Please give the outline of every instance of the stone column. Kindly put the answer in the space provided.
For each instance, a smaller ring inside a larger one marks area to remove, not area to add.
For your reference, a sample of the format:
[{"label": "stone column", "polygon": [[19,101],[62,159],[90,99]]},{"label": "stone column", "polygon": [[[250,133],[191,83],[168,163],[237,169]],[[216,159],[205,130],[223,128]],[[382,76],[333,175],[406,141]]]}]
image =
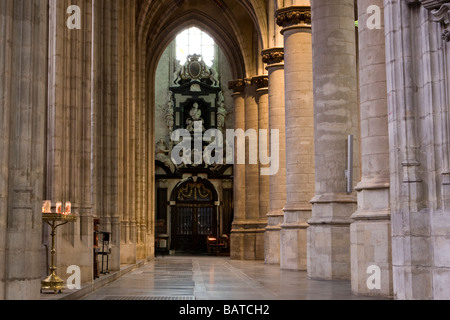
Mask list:
[{"label": "stone column", "polygon": [[[250,155],[254,157],[254,152],[257,150],[251,149],[252,145],[250,143],[250,136],[246,141],[246,171],[245,169],[246,177],[246,220],[255,223],[259,218],[259,167],[258,158],[256,157],[254,162],[250,160]],[[256,99],[256,87],[253,85],[251,78],[244,79],[245,86],[244,90],[245,94],[245,131],[253,130],[257,135],[259,126],[258,121],[258,105]]]},{"label": "stone column", "polygon": [[41,268],[42,202],[44,195],[45,169],[46,84],[48,43],[48,0],[5,0],[0,2],[0,82],[0,300],[39,300],[40,294]]},{"label": "stone column", "polygon": [[[260,203],[260,168],[258,160],[258,146],[259,114],[259,108],[256,89],[256,83],[260,82],[261,78],[256,77],[254,78],[247,78],[242,80],[230,82],[229,87],[234,89],[235,117],[235,130],[241,129],[245,129],[246,136],[245,145],[245,164],[240,166],[235,158],[235,202],[235,217],[232,230],[231,241],[231,257],[235,259],[248,260],[264,260],[264,229],[267,223],[265,216],[268,210],[266,205]],[[243,213],[236,211],[243,208]],[[260,207],[265,211],[261,214]],[[246,204],[241,206],[241,200]],[[236,201],[239,205],[236,209]],[[235,157],[239,156],[236,151]],[[236,170],[238,175],[236,180]],[[243,173],[243,178],[239,175]],[[245,185],[244,189],[240,185]]]},{"label": "stone column", "polygon": [[[230,255],[231,259],[242,260],[244,252],[243,249],[243,224],[245,220],[246,203],[245,194],[245,164],[241,164],[237,163],[237,155],[235,154],[233,171],[234,175],[233,181],[234,185],[233,189],[234,195],[234,217],[230,239]],[[236,130],[240,129],[245,130],[245,111],[244,88],[244,84],[243,80],[230,81],[229,86],[230,90],[233,90],[234,108],[234,129]]]},{"label": "stone column", "polygon": [[[268,169],[270,165],[262,164],[261,161],[261,152],[265,153],[269,157],[269,124],[268,101],[268,76],[265,75],[252,78],[252,82],[256,89],[256,100],[258,107],[258,124],[259,132],[258,136],[259,168],[260,166],[259,175],[259,213],[258,220],[264,223],[267,219],[267,214],[269,211],[269,175],[262,174],[261,171],[263,168]],[[267,133],[266,140],[262,139],[261,130],[265,130]],[[263,246],[264,241],[259,241],[258,245]]]},{"label": "stone column", "polygon": [[[313,206],[308,235],[308,277],[315,279],[350,279],[350,230],[351,216],[356,210],[356,198],[354,194],[347,194],[346,174],[348,155],[347,148],[348,134],[358,138],[358,122],[356,61],[354,0],[344,0],[337,2],[333,0],[312,1],[312,33],[314,77],[315,162],[316,173],[315,180],[316,186],[315,195],[311,202]],[[353,163],[354,181],[359,181],[359,151],[358,144],[354,143]]]},{"label": "stone column", "polygon": [[[269,193],[269,211],[267,215],[268,223],[265,232],[265,263],[270,264],[280,264],[280,236],[281,226],[284,219],[284,213],[283,209],[286,203],[286,168],[285,127],[285,98],[284,87],[285,83],[284,66],[284,47],[265,49],[262,53],[263,58],[263,62],[267,64],[268,75],[269,123],[269,130],[279,130],[279,139],[278,143],[279,155],[279,168],[278,173],[270,176],[269,181],[270,188]],[[272,149],[270,153],[272,157]]]},{"label": "stone column", "polygon": [[[244,260],[262,260],[264,255],[264,243],[263,234],[265,225],[260,220],[260,212],[259,208],[260,202],[260,168],[258,160],[258,143],[254,144],[255,138],[258,139],[259,124],[258,105],[256,98],[256,87],[251,78],[244,79],[245,89],[245,125],[246,133],[254,132],[255,136],[250,135],[246,140],[246,156],[245,179],[246,187],[245,191],[246,201],[246,209],[244,241]],[[255,149],[251,148],[256,145]]]},{"label": "stone column", "polygon": [[118,85],[117,56],[117,28],[118,22],[117,1],[102,0],[93,2],[93,52],[92,56],[93,64],[93,96],[92,103],[93,153],[92,157],[93,167],[92,177],[93,181],[92,189],[93,207],[93,212],[100,220],[100,230],[111,232],[111,240],[110,245],[111,253],[109,257],[109,270],[114,271],[120,270],[120,231],[118,219],[118,154],[117,150],[118,140],[118,98],[117,89]]},{"label": "stone column", "polygon": [[135,21],[136,11],[136,3],[122,0],[119,3],[118,29],[122,32],[119,33],[118,62],[119,74],[123,74],[127,76],[119,77],[118,95],[119,103],[118,118],[119,116],[119,178],[119,207],[121,227],[120,244],[120,258],[122,264],[136,263],[137,259],[137,221],[138,217],[137,194],[138,187],[137,174],[139,141],[138,132],[139,123],[137,114],[139,113],[139,97],[137,89],[137,66],[136,25]]},{"label": "stone column", "polygon": [[313,113],[312,62],[311,28],[310,6],[292,6],[277,10],[277,24],[282,27],[284,39],[285,89],[286,163],[286,203],[284,209],[284,218],[280,238],[281,242],[280,265],[282,269],[301,270],[306,270],[307,264],[307,236],[308,220],[311,216],[311,206],[309,202],[314,194],[314,146]]},{"label": "stone column", "polygon": [[[391,224],[390,219],[389,187],[390,183],[388,123],[384,26],[380,29],[369,29],[367,25],[368,17],[367,8],[373,4],[383,9],[383,0],[358,0],[360,84],[361,140],[362,177],[360,182],[356,187],[358,194],[358,210],[351,216],[354,221],[351,225],[351,275],[352,291],[356,294],[376,296],[392,296]],[[380,269],[381,289],[367,287],[368,269],[371,265]]]},{"label": "stone column", "polygon": [[[73,205],[73,212],[78,215],[77,222],[68,224],[58,229],[56,242],[57,246],[56,265],[63,280],[68,277],[64,271],[71,265],[78,265],[81,269],[81,279],[83,283],[92,282],[93,276],[93,218],[91,190],[92,184],[92,97],[92,79],[93,65],[92,56],[93,34],[92,0],[79,0],[70,4],[80,6],[80,18],[82,22],[79,30],[66,28],[67,10],[67,2],[61,1],[49,1],[49,52],[48,97],[47,150],[47,176],[46,195],[48,200],[59,201],[71,201]],[[45,235],[49,235],[49,228],[46,227]]]}]

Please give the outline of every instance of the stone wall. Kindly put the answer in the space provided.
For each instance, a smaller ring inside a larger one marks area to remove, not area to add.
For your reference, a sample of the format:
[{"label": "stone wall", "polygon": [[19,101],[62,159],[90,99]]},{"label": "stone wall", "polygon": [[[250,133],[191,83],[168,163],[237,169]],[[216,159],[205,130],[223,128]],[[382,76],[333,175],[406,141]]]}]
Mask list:
[{"label": "stone wall", "polygon": [[389,116],[390,159],[391,191],[392,253],[394,296],[398,299],[446,299],[450,298],[449,283],[450,276],[449,243],[450,230],[449,207],[450,190],[449,183],[449,103],[447,96],[449,91],[448,66],[448,44],[444,28],[449,25],[436,10],[440,8],[447,15],[449,9],[435,1],[423,1],[425,8],[418,2],[396,1],[387,1],[385,8],[387,79]]}]

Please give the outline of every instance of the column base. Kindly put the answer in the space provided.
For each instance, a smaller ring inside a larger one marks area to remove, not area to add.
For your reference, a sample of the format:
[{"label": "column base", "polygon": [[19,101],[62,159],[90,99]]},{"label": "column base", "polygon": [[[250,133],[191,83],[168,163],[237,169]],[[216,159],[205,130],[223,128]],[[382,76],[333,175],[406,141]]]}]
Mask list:
[{"label": "column base", "polygon": [[120,246],[120,258],[121,264],[135,264],[137,261],[136,256],[136,252],[137,248],[135,243],[122,243]]},{"label": "column base", "polygon": [[230,258],[233,260],[264,260],[264,238],[266,222],[245,222],[233,224],[233,228],[230,237]]},{"label": "column base", "polygon": [[4,293],[3,300],[22,300],[20,301],[29,300],[40,300],[41,284],[42,286],[40,277],[39,279],[27,279],[7,280],[6,282],[0,281],[0,285],[4,285]]},{"label": "column base", "polygon": [[[352,223],[350,227],[351,241],[351,282],[352,292],[356,295],[387,297],[393,297],[393,292],[391,250],[391,225],[390,221],[382,220],[360,220]],[[374,287],[375,283],[378,286]]]},{"label": "column base", "polygon": [[351,241],[351,278],[352,292],[357,295],[385,297],[393,297],[392,262],[392,253],[391,226],[389,204],[389,188],[382,184],[371,184],[365,184],[363,188],[357,188],[358,192],[358,209],[352,216],[353,221],[350,227]]},{"label": "column base", "polygon": [[350,241],[350,225],[351,221],[350,216],[356,209],[356,203],[350,200],[355,198],[348,196],[340,199],[341,202],[317,202],[313,203],[313,218],[308,221],[310,225],[307,232],[308,246],[308,254],[307,263],[308,277],[312,279],[323,280],[334,280],[341,279],[350,280],[351,276]]},{"label": "column base", "polygon": [[266,264],[275,264],[280,265],[280,235],[281,227],[277,227],[271,226],[273,227],[267,227],[264,236],[264,260]]},{"label": "column base", "polygon": [[306,222],[311,216],[311,210],[299,210],[285,209],[285,217],[284,222],[281,226],[280,239],[280,267],[284,270],[288,270],[305,271],[307,268],[307,229],[310,225]]},{"label": "column base", "polygon": [[111,218],[111,253],[109,259],[109,269],[112,271],[120,271],[121,264],[120,259],[120,250],[121,252],[120,245],[120,222],[118,217],[115,217]]},{"label": "column base", "polygon": [[308,278],[312,279],[323,280],[350,279],[350,231],[349,224],[344,225],[327,225],[313,225],[308,228],[307,236],[308,240],[308,257],[307,262]]},{"label": "column base", "polygon": [[[421,267],[415,266],[397,266],[393,265],[393,273],[395,291],[395,300],[429,300],[436,299],[433,295],[433,286],[439,284],[434,282],[435,272],[433,272],[431,267],[425,266]],[[443,269],[444,277],[439,277],[442,283],[448,284],[450,273]]]},{"label": "column base", "polygon": [[266,264],[280,264],[280,237],[281,225],[283,221],[284,217],[284,213],[282,211],[278,212],[268,213],[268,224],[265,229],[264,238],[264,259]]}]

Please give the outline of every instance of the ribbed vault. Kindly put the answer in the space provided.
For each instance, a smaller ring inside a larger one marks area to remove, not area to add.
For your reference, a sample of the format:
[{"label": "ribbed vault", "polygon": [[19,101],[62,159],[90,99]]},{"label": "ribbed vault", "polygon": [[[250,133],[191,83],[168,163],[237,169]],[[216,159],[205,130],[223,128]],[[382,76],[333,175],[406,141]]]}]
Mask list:
[{"label": "ribbed vault", "polygon": [[235,78],[241,78],[256,75],[258,66],[256,60],[260,55],[259,51],[267,41],[262,35],[266,35],[267,23],[266,8],[255,4],[250,0],[214,0],[215,6],[200,0],[189,0],[167,1],[143,0],[138,5],[137,22],[138,46],[146,51],[146,72],[150,74],[154,73],[160,57],[169,43],[173,40],[178,33],[187,27],[196,26],[210,34],[222,50],[227,58],[232,69],[232,73]]}]

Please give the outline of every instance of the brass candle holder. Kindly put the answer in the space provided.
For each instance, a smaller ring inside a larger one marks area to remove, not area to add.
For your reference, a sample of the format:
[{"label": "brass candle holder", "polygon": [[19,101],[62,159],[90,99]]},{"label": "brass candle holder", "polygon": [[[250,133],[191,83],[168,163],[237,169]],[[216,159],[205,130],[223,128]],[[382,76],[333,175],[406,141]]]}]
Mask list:
[{"label": "brass candle holder", "polygon": [[43,213],[43,221],[47,223],[51,228],[51,235],[52,239],[51,250],[51,265],[49,269],[51,273],[46,279],[41,281],[41,293],[45,290],[53,291],[55,294],[62,293],[64,286],[64,282],[56,273],[57,268],[55,267],[54,258],[56,253],[55,244],[56,229],[70,222],[76,221],[76,217],[72,214],[50,213]]}]

